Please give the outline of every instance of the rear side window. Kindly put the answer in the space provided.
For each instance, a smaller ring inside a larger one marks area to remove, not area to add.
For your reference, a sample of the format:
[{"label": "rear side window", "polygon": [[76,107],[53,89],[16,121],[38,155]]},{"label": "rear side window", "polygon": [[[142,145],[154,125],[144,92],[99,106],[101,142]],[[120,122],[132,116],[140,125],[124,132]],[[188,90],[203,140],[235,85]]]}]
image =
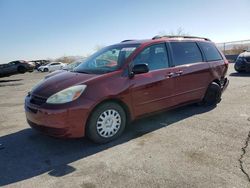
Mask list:
[{"label": "rear side window", "polygon": [[171,47],[172,49],[174,62],[176,66],[181,65],[193,63],[202,62],[203,61],[202,56],[200,50],[195,42],[171,42]]},{"label": "rear side window", "polygon": [[199,44],[203,51],[206,57],[207,61],[213,61],[222,60],[222,57],[216,47],[211,43],[200,42]]}]

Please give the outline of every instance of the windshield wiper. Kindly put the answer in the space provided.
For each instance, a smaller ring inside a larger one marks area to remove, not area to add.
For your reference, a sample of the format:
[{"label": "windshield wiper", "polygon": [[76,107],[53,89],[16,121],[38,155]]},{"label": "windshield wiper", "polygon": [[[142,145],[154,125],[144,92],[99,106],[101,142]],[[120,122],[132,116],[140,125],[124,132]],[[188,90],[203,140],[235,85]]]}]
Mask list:
[{"label": "windshield wiper", "polygon": [[83,71],[72,71],[70,72],[74,72],[86,74],[91,74],[89,72]]}]

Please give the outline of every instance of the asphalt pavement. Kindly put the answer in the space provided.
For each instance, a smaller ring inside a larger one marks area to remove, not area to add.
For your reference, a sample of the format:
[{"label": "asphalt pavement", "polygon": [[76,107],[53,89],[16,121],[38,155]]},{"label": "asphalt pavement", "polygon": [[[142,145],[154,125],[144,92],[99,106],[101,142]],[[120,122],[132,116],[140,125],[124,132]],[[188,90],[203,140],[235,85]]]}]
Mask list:
[{"label": "asphalt pavement", "polygon": [[129,125],[120,139],[104,145],[93,144],[86,139],[57,139],[46,136],[31,129],[26,122],[23,104],[25,95],[40,80],[47,74],[43,73],[28,73],[0,79],[0,186],[33,188],[46,187],[81,187],[85,188],[100,187],[198,187],[250,187],[250,149],[248,145],[250,137],[250,74],[239,74],[234,72],[232,63],[229,69],[228,76],[230,83],[227,89],[223,94],[221,102],[214,108],[191,105],[153,115],[136,121]]}]

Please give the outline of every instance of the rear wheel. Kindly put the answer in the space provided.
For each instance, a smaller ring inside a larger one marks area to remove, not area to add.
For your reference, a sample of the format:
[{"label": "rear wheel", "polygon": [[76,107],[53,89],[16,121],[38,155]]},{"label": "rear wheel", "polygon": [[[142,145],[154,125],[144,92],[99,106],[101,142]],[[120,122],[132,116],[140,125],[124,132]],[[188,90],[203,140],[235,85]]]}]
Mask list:
[{"label": "rear wheel", "polygon": [[203,104],[207,106],[214,106],[218,104],[216,103],[219,103],[221,99],[221,89],[218,83],[214,82],[212,82],[209,86],[207,90],[203,100]]},{"label": "rear wheel", "polygon": [[125,127],[126,123],[126,114],[122,107],[118,104],[111,102],[106,103],[102,104],[95,109],[90,118],[88,122],[87,129],[87,135],[89,139],[96,143],[106,143],[110,141],[115,139],[121,135]]}]

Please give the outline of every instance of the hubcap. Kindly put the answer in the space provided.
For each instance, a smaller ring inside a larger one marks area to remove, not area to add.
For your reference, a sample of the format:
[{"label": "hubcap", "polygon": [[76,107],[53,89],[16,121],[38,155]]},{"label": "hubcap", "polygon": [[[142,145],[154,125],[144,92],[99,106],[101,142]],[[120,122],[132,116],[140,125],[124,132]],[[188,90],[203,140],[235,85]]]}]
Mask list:
[{"label": "hubcap", "polygon": [[105,111],[104,111],[99,117],[96,124],[98,134],[103,137],[108,138],[113,136],[117,133],[120,128],[121,124],[121,117],[119,113],[115,110],[114,109],[110,109]]}]

